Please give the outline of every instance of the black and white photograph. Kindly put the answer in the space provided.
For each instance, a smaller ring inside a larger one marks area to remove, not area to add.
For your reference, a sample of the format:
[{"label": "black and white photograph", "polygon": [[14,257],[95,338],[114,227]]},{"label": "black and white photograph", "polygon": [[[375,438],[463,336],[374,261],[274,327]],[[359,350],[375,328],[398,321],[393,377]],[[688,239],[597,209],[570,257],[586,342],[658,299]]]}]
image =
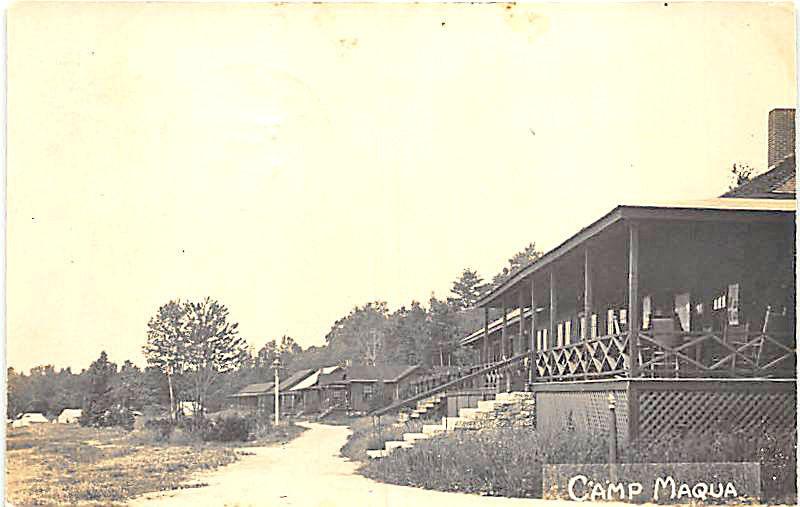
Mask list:
[{"label": "black and white photograph", "polygon": [[4,497],[6,506],[265,507],[565,507],[581,505],[797,505],[796,186],[797,12],[789,2],[460,2],[442,3],[66,1],[18,0],[5,10],[5,460]]}]

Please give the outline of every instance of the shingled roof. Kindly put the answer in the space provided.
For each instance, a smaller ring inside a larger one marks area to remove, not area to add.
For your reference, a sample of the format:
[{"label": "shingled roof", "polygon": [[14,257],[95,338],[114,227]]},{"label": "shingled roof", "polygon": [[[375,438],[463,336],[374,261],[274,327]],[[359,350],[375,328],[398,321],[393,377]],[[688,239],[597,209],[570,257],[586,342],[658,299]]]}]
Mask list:
[{"label": "shingled roof", "polygon": [[748,182],[741,185],[736,188],[725,193],[720,197],[747,198],[764,198],[791,199],[795,198],[795,175],[796,171],[795,160],[795,155],[791,154],[783,159],[768,171],[755,177]]},{"label": "shingled roof", "polygon": [[231,395],[233,397],[253,397],[265,394],[272,392],[274,385],[273,381],[268,383],[258,383],[250,384],[241,389],[238,393]]}]

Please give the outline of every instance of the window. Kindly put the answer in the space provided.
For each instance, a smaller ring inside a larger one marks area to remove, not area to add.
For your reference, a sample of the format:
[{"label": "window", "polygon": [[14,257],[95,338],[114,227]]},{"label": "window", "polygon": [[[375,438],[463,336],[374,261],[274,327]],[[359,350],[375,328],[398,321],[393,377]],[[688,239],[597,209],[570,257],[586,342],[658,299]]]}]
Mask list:
[{"label": "window", "polygon": [[565,320],[564,325],[565,344],[570,344],[571,342],[571,321],[566,321]]},{"label": "window", "polygon": [[368,401],[373,397],[374,393],[374,386],[371,384],[365,384],[363,388],[363,399],[364,401]]},{"label": "window", "polygon": [[563,346],[564,342],[563,323],[559,323],[557,327],[557,346],[559,347]]},{"label": "window", "polygon": [[591,336],[592,338],[596,338],[598,334],[598,318],[597,314],[592,314],[591,319]]}]

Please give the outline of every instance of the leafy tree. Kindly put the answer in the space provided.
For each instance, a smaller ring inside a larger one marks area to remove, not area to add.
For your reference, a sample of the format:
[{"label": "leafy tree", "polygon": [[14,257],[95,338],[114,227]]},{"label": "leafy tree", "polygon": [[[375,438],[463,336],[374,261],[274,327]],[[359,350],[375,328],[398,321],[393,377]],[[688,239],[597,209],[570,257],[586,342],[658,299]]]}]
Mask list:
[{"label": "leafy tree", "polygon": [[348,316],[337,321],[326,337],[326,341],[331,350],[333,357],[348,358],[356,362],[368,365],[373,365],[383,362],[387,362],[383,350],[388,339],[388,308],[386,302],[372,302],[360,307],[355,307]]},{"label": "leafy tree", "polygon": [[112,387],[112,397],[116,404],[127,409],[134,409],[141,410],[147,402],[147,395],[143,375],[141,370],[128,359],[123,364],[118,374],[114,379]]},{"label": "leafy tree", "polygon": [[186,327],[187,323],[187,306],[179,300],[167,302],[159,308],[156,315],[148,321],[147,340],[143,350],[148,365],[158,368],[167,378],[170,404],[170,416],[174,418],[176,408],[173,375],[180,375],[188,369],[188,356],[186,351],[188,330]]},{"label": "leafy tree", "polygon": [[416,301],[412,301],[410,308],[402,307],[390,315],[389,335],[391,339],[385,355],[393,358],[395,363],[413,365],[426,362],[431,352],[431,328],[427,311]]},{"label": "leafy tree", "polygon": [[112,395],[112,383],[117,371],[117,367],[115,363],[109,361],[106,352],[102,351],[98,359],[93,362],[85,373],[86,379],[86,389],[82,415],[80,422],[84,426],[89,425],[93,426],[102,425],[107,413],[111,410],[114,403]]},{"label": "leafy tree", "polygon": [[228,322],[229,310],[217,301],[206,298],[200,303],[186,303],[186,326],[187,332],[184,349],[187,371],[192,384],[194,401],[197,405],[201,416],[210,390],[220,375],[231,371],[240,366],[247,356],[247,343],[238,333],[238,323]]},{"label": "leafy tree", "polygon": [[27,409],[29,402],[32,397],[30,390],[30,383],[24,373],[18,373],[10,366],[7,370],[7,417],[12,419]]},{"label": "leafy tree", "polygon": [[458,309],[438,299],[433,295],[431,296],[429,313],[430,324],[432,355],[430,359],[431,364],[438,366],[450,366],[453,362],[453,353],[459,345],[458,341],[460,337],[457,315]]},{"label": "leafy tree", "polygon": [[148,338],[144,351],[148,364],[158,368],[167,375],[170,383],[171,413],[175,410],[172,376],[186,386],[193,401],[197,404],[200,414],[204,412],[206,400],[215,382],[221,375],[241,366],[248,356],[248,346],[238,332],[238,323],[228,322],[229,310],[217,301],[207,298],[200,302],[188,302],[172,301],[159,308],[157,315],[148,322]]}]

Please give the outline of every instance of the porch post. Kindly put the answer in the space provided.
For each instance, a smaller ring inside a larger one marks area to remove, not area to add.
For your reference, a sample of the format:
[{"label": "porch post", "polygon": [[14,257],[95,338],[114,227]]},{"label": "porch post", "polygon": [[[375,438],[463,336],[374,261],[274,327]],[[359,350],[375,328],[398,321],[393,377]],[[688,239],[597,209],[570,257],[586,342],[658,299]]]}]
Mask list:
[{"label": "porch post", "polygon": [[637,223],[631,222],[629,226],[629,242],[628,297],[629,347],[630,374],[633,378],[638,375],[638,335],[640,328],[639,305],[639,232]]},{"label": "porch post", "polygon": [[502,320],[501,343],[501,359],[506,357],[507,343],[507,308],[506,304],[505,299],[503,299],[502,306]]},{"label": "porch post", "polygon": [[552,344],[556,343],[556,325],[557,303],[557,298],[556,279],[555,268],[550,271],[550,314],[548,336],[548,344]]},{"label": "porch post", "polygon": [[489,305],[484,306],[484,342],[483,346],[484,352],[484,360],[483,364],[487,364],[490,362],[490,358],[489,351],[490,351],[489,344]]},{"label": "porch post", "polygon": [[530,349],[531,353],[530,376],[530,380],[531,382],[535,381],[537,374],[537,354],[536,331],[536,310],[535,293],[534,278],[532,274],[530,281],[530,298],[532,314],[531,316],[530,335]]},{"label": "porch post", "polygon": [[[525,304],[525,300],[524,285],[520,283],[520,288],[518,294],[518,303],[520,316],[519,317],[519,338],[518,340],[520,352],[522,352],[525,344],[524,337],[525,331],[524,310]],[[512,356],[513,354],[513,348],[512,350]]]},{"label": "porch post", "polygon": [[592,300],[593,296],[592,291],[591,263],[590,250],[587,244],[584,250],[584,309],[584,325],[581,331],[583,340],[588,340],[591,335],[590,331],[592,310]]}]

